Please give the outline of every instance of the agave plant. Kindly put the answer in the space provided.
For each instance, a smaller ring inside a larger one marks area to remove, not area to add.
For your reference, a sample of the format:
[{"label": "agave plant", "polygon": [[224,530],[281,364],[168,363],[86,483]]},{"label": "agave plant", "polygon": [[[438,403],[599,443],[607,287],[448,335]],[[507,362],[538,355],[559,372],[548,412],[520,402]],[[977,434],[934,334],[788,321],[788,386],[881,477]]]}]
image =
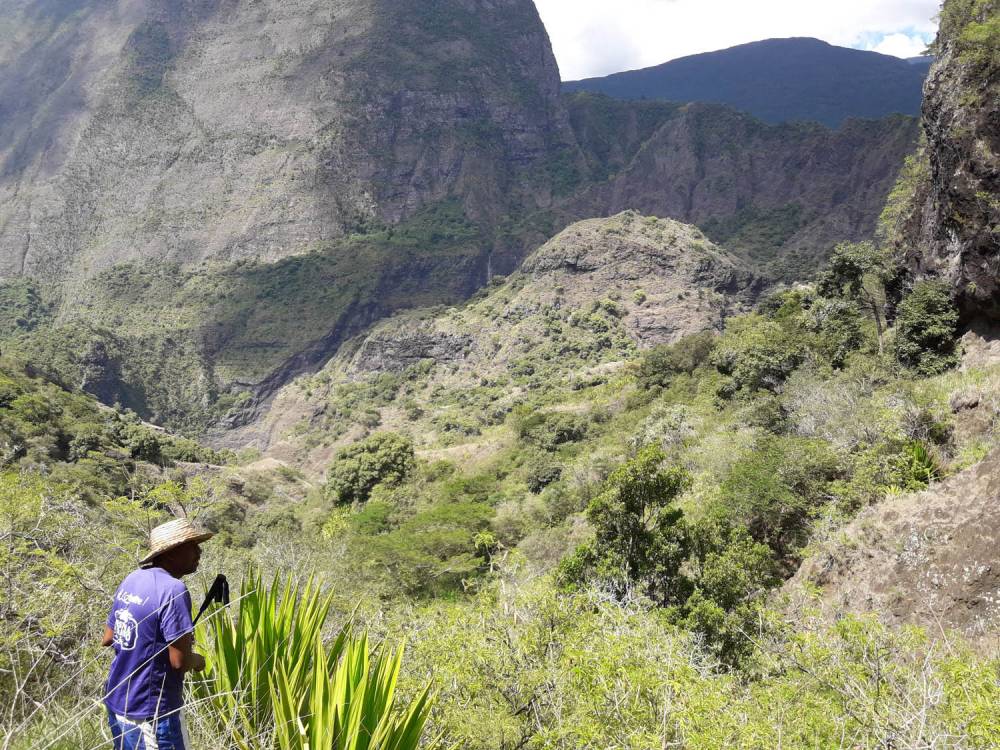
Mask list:
[{"label": "agave plant", "polygon": [[[276,683],[272,685],[278,746],[282,750],[405,750],[419,747],[430,706],[427,688],[403,712],[393,711],[395,691],[402,660],[402,650],[383,650],[372,663],[367,635],[356,639],[349,638],[341,642],[341,655],[336,659],[334,649],[328,655],[319,639],[314,646],[313,664],[327,664],[327,670],[313,669],[312,682],[307,691],[299,691],[296,677],[279,668]],[[438,742],[430,742],[429,747],[437,746]]]},{"label": "agave plant", "polygon": [[[355,635],[347,626],[326,647],[322,635],[331,603],[311,578],[301,588],[291,578],[265,586],[258,574],[248,574],[244,579],[236,614],[231,610],[216,612],[198,631],[197,638],[206,658],[206,670],[193,685],[196,703],[234,749],[246,750],[410,750],[419,746],[432,701],[426,688],[405,710],[395,707],[395,690],[401,665],[402,649],[378,649],[374,655],[366,634]],[[435,748],[438,743],[432,740],[425,746]]]}]

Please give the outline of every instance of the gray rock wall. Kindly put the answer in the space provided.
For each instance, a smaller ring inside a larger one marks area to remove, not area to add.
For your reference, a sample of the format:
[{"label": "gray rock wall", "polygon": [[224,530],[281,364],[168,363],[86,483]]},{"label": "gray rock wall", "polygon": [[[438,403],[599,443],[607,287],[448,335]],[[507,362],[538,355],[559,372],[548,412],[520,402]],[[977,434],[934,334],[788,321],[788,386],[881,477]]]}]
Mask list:
[{"label": "gray rock wall", "polygon": [[[980,318],[1000,320],[1000,63],[988,40],[980,48],[961,42],[962,22],[984,21],[1000,13],[1000,2],[979,3],[980,17],[945,22],[937,43],[938,55],[926,83],[922,117],[929,171],[918,186],[899,247],[915,277],[939,277],[950,283],[966,320],[970,322]],[[953,18],[957,5],[945,9],[946,18]]]}]

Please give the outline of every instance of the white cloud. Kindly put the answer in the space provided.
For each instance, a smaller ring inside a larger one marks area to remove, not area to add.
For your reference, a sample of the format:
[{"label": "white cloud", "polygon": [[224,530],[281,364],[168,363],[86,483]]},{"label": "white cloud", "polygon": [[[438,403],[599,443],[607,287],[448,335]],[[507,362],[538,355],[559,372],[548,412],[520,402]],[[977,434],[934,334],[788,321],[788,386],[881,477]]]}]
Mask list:
[{"label": "white cloud", "polygon": [[552,40],[564,80],[568,80],[655,65],[674,58],[768,38],[799,36],[816,37],[837,45],[870,48],[887,45],[877,51],[912,57],[912,50],[934,36],[940,0],[674,0],[535,0]]},{"label": "white cloud", "polygon": [[895,33],[886,35],[880,42],[869,48],[876,52],[903,58],[915,57],[923,54],[927,47],[928,39],[918,34]]}]

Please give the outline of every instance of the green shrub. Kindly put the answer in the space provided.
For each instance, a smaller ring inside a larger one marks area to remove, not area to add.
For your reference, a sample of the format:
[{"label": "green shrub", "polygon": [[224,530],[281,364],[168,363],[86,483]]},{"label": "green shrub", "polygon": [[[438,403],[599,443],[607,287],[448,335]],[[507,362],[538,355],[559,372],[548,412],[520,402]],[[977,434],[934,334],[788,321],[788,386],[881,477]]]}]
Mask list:
[{"label": "green shrub", "polygon": [[336,454],[327,475],[326,495],[336,503],[365,502],[378,484],[396,485],[405,480],[412,472],[415,461],[413,444],[408,438],[394,433],[379,433],[343,449]]},{"label": "green shrub", "polygon": [[123,441],[133,459],[154,463],[161,461],[161,443],[158,437],[149,429],[140,425],[130,425],[124,434]]},{"label": "green shrub", "polygon": [[952,367],[957,363],[956,346],[956,333],[959,316],[946,284],[939,281],[923,281],[917,283],[909,294],[905,296],[899,306],[896,321],[896,352],[898,360],[904,365],[925,376],[938,374]]},{"label": "green shrub", "polygon": [[512,425],[517,436],[524,441],[552,452],[563,444],[577,442],[585,438],[590,426],[590,421],[587,416],[565,412],[547,413],[535,410],[528,406],[523,405],[514,409],[511,414]]},{"label": "green shrub", "polygon": [[370,515],[367,521],[368,530],[377,532],[374,536],[358,535],[352,541],[352,553],[363,565],[373,580],[381,583],[381,590],[390,595],[426,596],[454,591],[481,572],[484,562],[476,547],[477,534],[486,530],[493,515],[492,507],[476,502],[461,501],[437,503],[401,521],[394,528],[388,529],[388,509],[378,508],[377,518]]},{"label": "green shrub", "polygon": [[689,582],[680,572],[688,553],[688,534],[682,511],[674,503],[690,481],[686,472],[676,467],[664,468],[665,455],[659,448],[651,447],[643,450],[631,461],[618,468],[608,479],[605,491],[591,502],[587,509],[587,518],[595,532],[594,540],[580,547],[560,567],[560,578],[567,584],[592,583],[604,588],[618,598],[624,598],[635,588],[662,605],[683,602],[691,592]]},{"label": "green shrub", "polygon": [[809,523],[815,513],[830,499],[829,484],[844,473],[839,460],[825,441],[791,437],[766,436],[735,463],[721,487],[721,499],[713,511],[729,525],[743,525],[754,540],[768,545],[780,559],[792,566],[795,562],[795,553],[808,537]]},{"label": "green shrub", "polygon": [[687,628],[699,635],[705,647],[726,666],[736,667],[747,662],[757,648],[755,640],[763,638],[762,627],[766,624],[764,605],[768,592],[781,581],[771,550],[765,545],[755,541],[743,529],[731,527],[724,528],[710,522],[703,522],[692,529],[692,545],[695,550],[691,566],[694,590],[678,613],[678,620]]},{"label": "green shrub", "polygon": [[97,428],[91,428],[91,429],[80,431],[71,439],[68,448],[68,459],[72,461],[78,461],[87,457],[90,452],[97,451],[102,447],[104,440],[103,431]]},{"label": "green shrub", "polygon": [[908,460],[909,487],[925,487],[940,477],[940,472],[935,461],[924,444],[918,441],[913,441],[906,447],[905,454]]},{"label": "green shrub", "polygon": [[544,488],[560,479],[562,474],[562,466],[549,462],[541,458],[538,458],[529,463],[527,473],[525,480],[529,491],[533,494],[539,494]]},{"label": "green shrub", "polygon": [[705,331],[684,337],[674,344],[654,347],[643,355],[638,365],[637,380],[641,387],[647,389],[654,387],[667,388],[675,376],[682,373],[690,374],[699,366],[708,360],[715,345],[716,337],[713,331]]},{"label": "green shrub", "polygon": [[721,373],[732,378],[719,394],[725,397],[731,396],[740,390],[778,390],[790,373],[804,361],[807,349],[802,337],[776,321],[766,319],[756,313],[730,320],[711,355],[711,360]]},{"label": "green shrub", "polygon": [[56,419],[61,413],[61,407],[52,400],[38,393],[26,393],[16,397],[10,404],[9,408],[12,416],[31,426],[45,429],[49,427],[48,423]]},{"label": "green shrub", "polygon": [[923,444],[918,441],[905,442],[897,440],[885,440],[855,452],[849,459],[849,469],[844,478],[830,482],[829,490],[836,499],[842,511],[850,515],[863,507],[882,500],[889,492],[910,491],[919,491],[940,476],[941,471],[933,457]]},{"label": "green shrub", "polygon": [[842,368],[851,354],[861,348],[865,339],[862,325],[863,319],[856,304],[846,300],[833,300],[821,298],[812,305],[806,315],[806,324],[809,331],[814,334],[813,349],[837,369]]}]

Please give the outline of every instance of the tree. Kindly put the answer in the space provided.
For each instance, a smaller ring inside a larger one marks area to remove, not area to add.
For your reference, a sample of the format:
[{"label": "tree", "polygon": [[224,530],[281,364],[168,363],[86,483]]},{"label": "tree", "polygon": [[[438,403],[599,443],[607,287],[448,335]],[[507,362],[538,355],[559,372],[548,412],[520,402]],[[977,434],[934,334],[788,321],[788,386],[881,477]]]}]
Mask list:
[{"label": "tree", "polygon": [[894,273],[892,259],[889,251],[869,241],[857,243],[842,243],[836,247],[829,262],[829,266],[820,283],[820,292],[827,296],[844,296],[859,303],[863,308],[869,311],[876,326],[880,354],[884,347],[884,334],[886,326],[887,286]]},{"label": "tree", "polygon": [[730,383],[722,390],[722,395],[730,396],[741,390],[752,391],[764,389],[777,392],[787,378],[804,360],[808,351],[803,333],[789,320],[782,321],[770,320],[758,314],[751,314],[729,320],[725,332],[716,345],[710,359],[722,374],[732,377]]},{"label": "tree", "polygon": [[381,484],[396,485],[404,481],[412,471],[415,461],[413,444],[407,437],[393,433],[379,433],[343,449],[336,455],[328,473],[326,495],[338,503],[366,502],[375,487]]},{"label": "tree", "polygon": [[677,375],[685,373],[690,374],[700,365],[706,361],[714,348],[716,337],[714,331],[708,330],[683,337],[674,344],[658,346],[651,349],[643,356],[638,366],[637,379],[640,386],[646,389],[656,387],[666,388]]},{"label": "tree", "polygon": [[743,527],[721,523],[713,518],[707,518],[692,526],[692,558],[689,564],[695,588],[683,607],[681,623],[703,638],[703,645],[728,666],[733,667],[751,655],[755,648],[753,637],[759,637],[764,626],[764,605],[768,592],[781,581],[771,549],[764,544],[753,540]]},{"label": "tree", "polygon": [[684,470],[676,467],[664,468],[665,454],[658,447],[648,447],[609,476],[605,491],[591,502],[587,510],[587,517],[595,531],[594,540],[581,547],[561,565],[561,578],[568,583],[593,582],[607,589],[618,598],[623,598],[636,586],[661,606],[684,602],[690,592],[690,584],[679,570],[688,554],[688,535],[682,511],[673,503],[689,484],[690,478]]},{"label": "tree", "polygon": [[941,281],[923,281],[917,283],[911,292],[900,302],[896,323],[896,358],[903,364],[926,376],[938,374],[956,364],[956,332],[959,314],[952,300],[948,286]]}]

